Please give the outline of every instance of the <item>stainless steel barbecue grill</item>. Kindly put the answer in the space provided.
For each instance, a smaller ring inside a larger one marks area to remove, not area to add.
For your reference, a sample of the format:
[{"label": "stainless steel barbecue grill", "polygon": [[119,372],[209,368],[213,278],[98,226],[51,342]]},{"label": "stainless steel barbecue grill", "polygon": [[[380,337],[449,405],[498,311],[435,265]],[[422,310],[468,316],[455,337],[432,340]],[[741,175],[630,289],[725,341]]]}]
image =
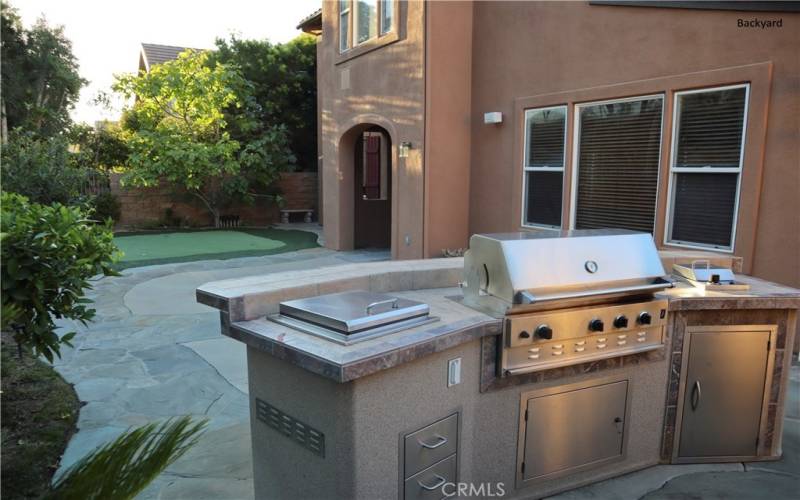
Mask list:
[{"label": "stainless steel barbecue grill", "polygon": [[500,374],[505,376],[631,354],[660,348],[663,343],[668,301],[654,297],[654,293],[670,286],[651,235],[621,230],[580,230],[576,231],[545,231],[534,233],[484,234],[472,235],[469,251],[465,254],[465,304],[505,319]]}]

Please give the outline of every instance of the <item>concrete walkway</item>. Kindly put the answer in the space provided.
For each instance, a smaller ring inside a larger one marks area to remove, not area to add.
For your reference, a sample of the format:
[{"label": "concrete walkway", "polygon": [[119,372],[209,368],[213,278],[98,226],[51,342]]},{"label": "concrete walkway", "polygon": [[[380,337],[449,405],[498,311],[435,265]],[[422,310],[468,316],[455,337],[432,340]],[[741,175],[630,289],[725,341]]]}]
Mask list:
[{"label": "concrete walkway", "polygon": [[[87,327],[66,326],[79,332],[74,341],[75,349],[65,349],[61,360],[56,363],[57,370],[74,386],[83,405],[78,422],[78,431],[68,445],[59,473],[93,448],[112,439],[130,427],[173,416],[190,414],[209,418],[209,428],[197,445],[163,474],[139,498],[148,499],[249,499],[253,497],[245,350],[244,345],[220,335],[218,311],[195,303],[194,288],[208,281],[300,269],[386,259],[387,252],[333,252],[322,248],[269,256],[155,266],[126,270],[121,277],[100,279],[91,295],[98,313],[95,320]],[[655,467],[576,490],[554,497],[560,499],[685,499],[708,498],[791,498],[800,488],[800,369],[796,365],[792,372],[791,398],[785,426],[783,461],[754,464],[723,464]]]}]

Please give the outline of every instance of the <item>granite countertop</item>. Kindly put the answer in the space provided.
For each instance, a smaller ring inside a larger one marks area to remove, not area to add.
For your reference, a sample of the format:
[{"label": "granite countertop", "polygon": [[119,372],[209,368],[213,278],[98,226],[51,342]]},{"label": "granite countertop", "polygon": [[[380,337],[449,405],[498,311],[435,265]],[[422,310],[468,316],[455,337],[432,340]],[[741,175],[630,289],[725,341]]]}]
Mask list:
[{"label": "granite countertop", "polygon": [[264,318],[232,323],[223,333],[248,345],[313,372],[340,382],[346,382],[438,352],[487,335],[499,335],[502,330],[502,321],[462,305],[459,301],[461,293],[458,288],[442,288],[392,293],[393,295],[425,302],[430,306],[430,315],[438,317],[436,321],[416,327],[351,344],[346,346],[296,330]]},{"label": "granite countertop", "polygon": [[788,287],[746,275],[736,275],[736,281],[750,285],[749,290],[735,291],[709,291],[697,288],[685,282],[675,280],[675,287],[666,290],[658,294],[669,299],[669,310],[706,310],[729,309],[795,309],[800,308],[800,290]]},{"label": "granite countertop", "polygon": [[[458,283],[462,276],[463,258],[408,261],[390,261],[307,270],[208,283],[197,289],[197,301],[221,309],[222,333],[285,361],[338,382],[346,382],[445,350],[484,336],[499,335],[502,331],[502,320],[463,305],[460,301],[462,295]],[[425,302],[430,306],[430,315],[439,317],[439,321],[345,346],[267,320],[265,314],[276,312],[279,301],[357,289],[388,293]],[[800,309],[800,291],[756,278],[738,274],[738,281],[751,285],[749,290],[720,292],[702,290],[681,282],[657,295],[668,299],[670,310],[767,309]]]}]

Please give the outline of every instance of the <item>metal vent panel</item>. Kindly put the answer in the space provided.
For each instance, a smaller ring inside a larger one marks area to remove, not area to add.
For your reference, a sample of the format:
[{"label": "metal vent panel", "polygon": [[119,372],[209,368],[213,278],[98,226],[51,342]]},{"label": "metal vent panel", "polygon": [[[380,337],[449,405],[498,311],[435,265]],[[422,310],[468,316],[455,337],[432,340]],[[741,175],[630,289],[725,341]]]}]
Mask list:
[{"label": "metal vent panel", "polygon": [[256,397],[256,415],[259,420],[310,451],[322,457],[325,457],[325,437],[323,433],[287,414],[275,407]]}]

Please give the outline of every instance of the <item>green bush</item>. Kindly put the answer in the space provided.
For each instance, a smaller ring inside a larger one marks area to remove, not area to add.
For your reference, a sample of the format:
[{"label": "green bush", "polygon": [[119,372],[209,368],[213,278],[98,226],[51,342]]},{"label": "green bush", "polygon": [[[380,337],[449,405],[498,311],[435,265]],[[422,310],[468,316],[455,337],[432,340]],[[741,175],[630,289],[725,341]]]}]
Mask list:
[{"label": "green bush", "polygon": [[69,468],[55,483],[51,492],[44,496],[45,500],[95,500],[116,499],[123,500],[132,499],[150,483],[166,468],[182,456],[197,442],[204,431],[207,420],[194,422],[189,416],[166,420],[160,424],[152,423],[127,431],[114,440],[99,447],[85,456]]},{"label": "green bush", "polygon": [[27,134],[13,134],[10,141],[2,146],[2,173],[3,191],[18,193],[25,196],[32,202],[46,204],[56,203],[73,204],[80,200],[81,187],[85,177],[85,171],[74,166],[73,157],[66,140],[61,137],[53,137],[45,139],[36,138]]},{"label": "green bush", "polygon": [[92,218],[103,223],[110,218],[111,220],[115,222],[119,220],[121,215],[121,204],[116,195],[109,192],[103,192],[93,197],[91,204],[94,210]]},{"label": "green bush", "polygon": [[92,319],[96,311],[87,306],[91,301],[84,296],[84,290],[91,288],[90,278],[99,275],[116,275],[111,267],[119,252],[113,243],[113,234],[109,223],[98,225],[89,219],[86,212],[78,207],[65,206],[57,203],[49,206],[29,202],[26,197],[11,193],[1,193],[2,251],[2,306],[4,311],[13,308],[17,315],[8,326],[18,344],[42,355],[52,363],[54,354],[60,357],[60,344],[68,344],[75,332],[68,332],[60,338],[56,333],[54,319],[63,318],[78,320],[84,323]]}]

